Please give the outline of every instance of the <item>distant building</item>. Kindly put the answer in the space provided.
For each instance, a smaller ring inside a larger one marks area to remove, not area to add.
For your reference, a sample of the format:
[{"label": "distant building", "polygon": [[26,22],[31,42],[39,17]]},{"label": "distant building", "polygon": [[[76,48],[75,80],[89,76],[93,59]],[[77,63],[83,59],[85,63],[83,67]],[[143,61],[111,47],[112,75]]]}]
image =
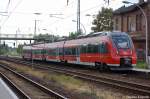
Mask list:
[{"label": "distant building", "polygon": [[[144,58],[146,42],[146,38],[145,34],[146,36],[145,29],[145,21],[144,17],[142,13],[138,7],[134,5],[132,5],[127,7],[123,6],[113,12],[113,17],[114,25],[113,30],[116,31],[120,31],[127,32],[131,37],[134,43],[136,50],[138,54],[138,57]],[[148,44],[149,42],[148,48],[150,51],[150,0],[147,0],[145,3],[144,0],[139,0],[139,2],[137,4],[143,9],[146,14],[148,21],[148,40],[149,38]]]}]

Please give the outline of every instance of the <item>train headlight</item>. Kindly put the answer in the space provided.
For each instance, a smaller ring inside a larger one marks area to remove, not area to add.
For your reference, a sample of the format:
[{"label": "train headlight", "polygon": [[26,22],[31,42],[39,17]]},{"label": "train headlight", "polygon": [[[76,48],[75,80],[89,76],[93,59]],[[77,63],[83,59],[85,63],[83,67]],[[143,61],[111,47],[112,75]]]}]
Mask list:
[{"label": "train headlight", "polygon": [[132,49],[130,52],[132,56]]},{"label": "train headlight", "polygon": [[116,50],[117,56],[119,54],[118,50]]}]

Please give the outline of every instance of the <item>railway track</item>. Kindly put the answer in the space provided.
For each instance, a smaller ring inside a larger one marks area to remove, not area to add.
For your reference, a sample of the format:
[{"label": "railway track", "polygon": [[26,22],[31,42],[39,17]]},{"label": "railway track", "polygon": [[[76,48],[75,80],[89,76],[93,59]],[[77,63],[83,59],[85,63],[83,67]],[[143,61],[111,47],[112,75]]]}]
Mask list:
[{"label": "railway track", "polygon": [[11,89],[17,96],[19,99],[31,99],[27,94],[18,87],[17,86],[17,85],[12,82],[6,75],[1,72],[0,71],[0,76],[2,79]]},{"label": "railway track", "polygon": [[77,78],[83,79],[85,80],[94,82],[99,84],[103,84],[111,86],[118,88],[124,89],[129,91],[130,92],[131,92],[142,95],[146,95],[150,96],[150,86],[139,84],[135,82],[136,83],[123,81],[121,80],[115,79],[108,77],[106,77],[98,75],[99,76],[95,75],[87,74],[82,72],[67,70],[69,69],[64,69],[55,67],[45,66],[44,64],[44,66],[40,64],[31,64],[30,62],[19,60],[15,60],[11,58],[12,59],[7,59],[10,61],[22,64],[32,66],[30,65],[34,65],[35,68],[47,70],[51,70],[56,72],[61,73],[68,75],[73,76]]},{"label": "railway track", "polygon": [[[7,66],[3,64],[0,64],[0,68],[3,68],[7,74],[5,74],[5,75],[9,76],[6,78],[6,76],[5,76],[2,74],[1,73],[2,76],[7,82],[12,84],[12,83],[11,79],[12,80],[16,83],[15,88],[14,85],[10,85],[16,90],[18,94],[21,98],[19,99],[44,99],[42,98],[47,99],[67,99],[66,97],[61,95],[56,92],[51,90],[32,80],[17,72],[13,70]],[[24,91],[25,92],[21,91],[21,88],[20,87],[22,87]],[[11,80],[9,80],[7,79],[9,77]],[[16,87],[17,84],[19,87]],[[15,81],[14,81],[13,79],[15,79]],[[27,95],[28,93],[30,95]],[[25,94],[26,92],[27,94]]]}]

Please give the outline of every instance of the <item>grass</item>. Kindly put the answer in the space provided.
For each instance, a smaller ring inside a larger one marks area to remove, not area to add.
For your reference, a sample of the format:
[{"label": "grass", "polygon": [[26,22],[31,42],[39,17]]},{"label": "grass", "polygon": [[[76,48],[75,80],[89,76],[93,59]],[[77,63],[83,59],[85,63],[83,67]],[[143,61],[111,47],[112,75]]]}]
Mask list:
[{"label": "grass", "polygon": [[[72,76],[68,76],[63,74],[58,74],[54,72],[49,72],[49,73],[47,72],[38,70],[33,68],[33,69],[29,67],[25,66],[18,66],[17,64],[13,64],[13,67],[17,70],[24,73],[29,74],[36,77],[40,78],[46,81],[49,81],[53,82],[54,86],[56,85],[56,86],[58,85],[65,88],[66,89],[70,91],[72,91],[78,93],[80,93],[78,94],[82,96],[80,97],[84,97],[84,96],[86,97],[82,99],[114,99],[115,96],[116,95],[111,92],[106,90],[100,89],[99,89],[95,86],[91,85],[93,84],[88,84],[88,83],[76,78]],[[120,99],[124,99],[125,98],[121,98]],[[119,98],[117,98],[115,99],[119,99]]]},{"label": "grass", "polygon": [[8,52],[4,55],[15,56],[22,56],[20,54],[13,50]]},{"label": "grass", "polygon": [[147,65],[145,61],[137,61],[137,65],[136,68],[144,69],[148,69],[148,63]]},{"label": "grass", "polygon": [[[83,81],[75,78],[73,76],[69,76],[62,74],[61,75],[56,73],[50,73],[42,71],[36,70],[37,69],[32,69],[28,67],[24,66],[15,66],[16,69],[21,72],[29,74],[34,76],[45,80],[54,82],[56,85],[64,86],[66,88],[70,90],[73,90],[77,92],[84,93],[92,93],[94,92],[91,92],[91,88],[89,88],[89,85]],[[94,94],[95,96],[96,97],[97,97],[96,94]]]}]

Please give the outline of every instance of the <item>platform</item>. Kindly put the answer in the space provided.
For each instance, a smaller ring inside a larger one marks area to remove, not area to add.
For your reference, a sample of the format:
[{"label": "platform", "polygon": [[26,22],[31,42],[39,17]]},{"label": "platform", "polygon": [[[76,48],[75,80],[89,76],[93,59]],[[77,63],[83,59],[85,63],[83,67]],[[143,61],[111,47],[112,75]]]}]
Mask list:
[{"label": "platform", "polygon": [[5,83],[2,79],[1,77],[0,80],[0,99],[19,99],[15,94]]},{"label": "platform", "polygon": [[150,73],[150,69],[143,69],[133,68],[132,70],[134,71],[146,73]]}]

